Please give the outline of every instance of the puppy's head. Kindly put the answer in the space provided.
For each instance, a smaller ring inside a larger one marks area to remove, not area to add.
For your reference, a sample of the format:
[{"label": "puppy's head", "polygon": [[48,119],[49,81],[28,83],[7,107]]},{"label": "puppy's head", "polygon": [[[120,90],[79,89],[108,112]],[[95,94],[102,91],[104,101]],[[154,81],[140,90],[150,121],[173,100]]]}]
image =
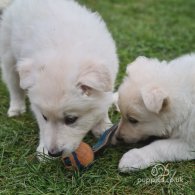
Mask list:
[{"label": "puppy's head", "polygon": [[68,154],[76,149],[85,135],[90,130],[101,120],[108,108],[111,102],[112,81],[108,72],[92,62],[86,61],[82,67],[76,63],[71,66],[64,63],[60,60],[51,61],[46,64],[34,65],[34,62],[30,60],[25,60],[18,64],[18,69],[20,76],[20,84],[22,88],[27,90],[31,105],[39,124],[40,132],[40,136],[44,143],[44,147],[48,150],[50,154],[57,154],[62,151]]},{"label": "puppy's head", "polygon": [[[170,103],[168,95],[164,88],[160,84],[157,72],[159,68],[158,65],[159,62],[156,60],[150,60],[141,56],[137,60],[127,67],[127,76],[122,84],[119,89],[119,94],[118,105],[120,109],[121,114],[121,118],[117,132],[116,137],[120,140],[124,140],[125,142],[132,143],[148,138],[150,136],[166,136],[167,132],[167,126],[165,118],[166,113],[169,112]],[[153,68],[153,66],[158,68]]]}]

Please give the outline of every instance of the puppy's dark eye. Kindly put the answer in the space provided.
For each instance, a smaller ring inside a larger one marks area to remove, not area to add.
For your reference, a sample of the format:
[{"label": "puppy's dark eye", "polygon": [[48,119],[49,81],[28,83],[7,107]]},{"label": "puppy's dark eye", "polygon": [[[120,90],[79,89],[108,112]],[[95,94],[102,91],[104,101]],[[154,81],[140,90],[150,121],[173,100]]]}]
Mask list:
[{"label": "puppy's dark eye", "polygon": [[138,120],[132,117],[128,117],[128,121],[133,124],[139,123],[138,122]]},{"label": "puppy's dark eye", "polygon": [[75,123],[77,121],[78,117],[74,116],[66,116],[64,120],[65,124],[68,125]]},{"label": "puppy's dark eye", "polygon": [[43,117],[45,121],[49,121],[48,120],[46,116],[42,114]]}]

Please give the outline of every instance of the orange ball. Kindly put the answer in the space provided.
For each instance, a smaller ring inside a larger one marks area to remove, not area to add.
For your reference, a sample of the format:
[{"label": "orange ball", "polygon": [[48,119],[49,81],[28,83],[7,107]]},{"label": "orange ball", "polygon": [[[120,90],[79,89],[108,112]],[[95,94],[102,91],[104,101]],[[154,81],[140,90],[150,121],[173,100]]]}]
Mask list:
[{"label": "orange ball", "polygon": [[62,156],[62,159],[64,164],[66,168],[70,169],[72,168],[76,170],[80,170],[87,167],[93,162],[94,158],[94,153],[91,147],[87,144],[83,142],[81,142],[78,148],[77,148],[75,152],[71,153],[71,155],[67,157],[68,156]]}]

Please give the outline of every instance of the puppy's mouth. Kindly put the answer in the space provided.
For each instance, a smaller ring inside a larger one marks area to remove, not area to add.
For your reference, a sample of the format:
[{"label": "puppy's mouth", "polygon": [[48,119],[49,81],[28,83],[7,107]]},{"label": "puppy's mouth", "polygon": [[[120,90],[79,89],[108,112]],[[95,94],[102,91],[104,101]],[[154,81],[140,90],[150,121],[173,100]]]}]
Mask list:
[{"label": "puppy's mouth", "polygon": [[114,135],[111,140],[111,144],[113,145],[117,145],[119,142],[117,140],[115,135]]},{"label": "puppy's mouth", "polygon": [[120,141],[115,138],[113,138],[112,143],[114,145],[122,144],[124,145],[128,145],[132,147],[132,148],[136,147],[140,148],[138,147],[142,147],[151,143],[157,140],[163,139],[167,139],[163,137],[154,136],[150,136],[142,139],[137,140],[139,139],[133,139],[129,140],[131,139],[125,140],[126,139],[120,140]]},{"label": "puppy's mouth", "polygon": [[64,151],[60,151],[56,153],[52,153],[48,152],[49,156],[54,157],[58,157],[62,156],[63,152]]},{"label": "puppy's mouth", "polygon": [[151,136],[147,137],[144,139],[138,141],[137,143],[145,145],[147,145],[154,141],[161,139],[164,139],[162,137],[156,136]]}]

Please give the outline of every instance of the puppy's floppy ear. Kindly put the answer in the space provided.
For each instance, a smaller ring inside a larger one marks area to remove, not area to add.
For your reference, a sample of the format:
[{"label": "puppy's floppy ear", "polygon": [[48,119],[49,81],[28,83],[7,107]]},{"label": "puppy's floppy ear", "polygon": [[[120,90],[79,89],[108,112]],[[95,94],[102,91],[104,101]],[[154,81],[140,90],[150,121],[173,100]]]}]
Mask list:
[{"label": "puppy's floppy ear", "polygon": [[159,113],[163,110],[168,106],[169,100],[168,96],[163,90],[158,87],[145,87],[147,88],[143,88],[141,91],[142,98],[147,109],[150,111],[158,114]]},{"label": "puppy's floppy ear", "polygon": [[77,81],[77,85],[82,91],[82,93],[88,96],[92,94],[95,91],[103,92],[107,92],[112,90],[112,82],[111,77],[108,71],[105,66],[102,69],[102,65],[100,66],[91,63],[91,64],[86,65],[84,68],[82,68]]},{"label": "puppy's floppy ear", "polygon": [[20,61],[17,64],[17,71],[19,72],[20,82],[20,87],[25,90],[33,86],[35,82],[35,76],[34,72],[35,72],[33,68],[33,61],[30,59],[24,59]]}]

